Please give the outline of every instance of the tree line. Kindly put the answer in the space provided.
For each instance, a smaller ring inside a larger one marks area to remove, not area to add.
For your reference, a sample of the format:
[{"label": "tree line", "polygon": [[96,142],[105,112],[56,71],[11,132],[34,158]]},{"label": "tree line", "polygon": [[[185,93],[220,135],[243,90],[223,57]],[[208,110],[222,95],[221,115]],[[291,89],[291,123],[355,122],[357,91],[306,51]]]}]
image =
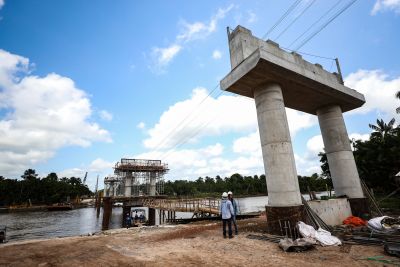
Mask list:
[{"label": "tree line", "polygon": [[[166,195],[182,197],[186,196],[190,197],[195,196],[215,196],[219,197],[222,192],[232,191],[236,196],[259,195],[267,195],[267,187],[265,175],[243,176],[237,173],[235,173],[229,177],[221,178],[218,174],[215,178],[206,176],[205,178],[201,177],[194,181],[184,180],[167,181],[164,186],[164,192]],[[302,193],[306,193],[310,191],[323,191],[328,188],[332,188],[332,182],[330,178],[323,177],[315,173],[310,176],[298,176],[300,190]]]},{"label": "tree line", "polygon": [[42,178],[39,178],[35,170],[29,169],[25,171],[20,180],[16,179],[8,179],[0,175],[0,206],[4,206],[25,204],[30,201],[33,204],[48,204],[65,202],[69,199],[73,199],[83,195],[91,195],[92,193],[87,186],[83,184],[80,178],[75,177],[65,178],[67,177],[58,178],[57,174],[53,172]]}]

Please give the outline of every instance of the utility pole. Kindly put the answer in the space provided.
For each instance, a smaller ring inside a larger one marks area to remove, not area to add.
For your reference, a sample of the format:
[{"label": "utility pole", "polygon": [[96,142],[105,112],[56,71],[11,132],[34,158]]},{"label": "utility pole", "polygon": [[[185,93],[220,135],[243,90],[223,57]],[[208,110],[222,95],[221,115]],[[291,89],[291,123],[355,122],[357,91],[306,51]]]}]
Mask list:
[{"label": "utility pole", "polygon": [[341,84],[345,84],[344,83],[341,70],[340,67],[339,61],[338,58],[335,58],[335,60],[336,64],[339,77],[339,80]]}]

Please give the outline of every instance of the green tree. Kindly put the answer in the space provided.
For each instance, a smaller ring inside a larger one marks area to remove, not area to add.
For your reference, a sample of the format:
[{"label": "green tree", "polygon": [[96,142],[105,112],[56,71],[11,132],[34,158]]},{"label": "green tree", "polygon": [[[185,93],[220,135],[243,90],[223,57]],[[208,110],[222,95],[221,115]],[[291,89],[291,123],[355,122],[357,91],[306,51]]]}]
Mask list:
[{"label": "green tree", "polygon": [[23,178],[25,180],[34,180],[36,179],[38,175],[34,169],[29,169],[25,170],[23,175],[20,177]]},{"label": "green tree", "polygon": [[377,138],[375,139],[385,140],[387,136],[392,135],[394,134],[396,130],[393,126],[394,126],[395,120],[393,117],[387,124],[381,119],[379,121],[377,118],[377,123],[376,125],[370,124],[369,125],[370,128],[375,131],[371,134],[371,138]]},{"label": "green tree", "polygon": [[[360,177],[366,182],[368,186],[373,188],[375,192],[386,193],[390,193],[395,185],[395,180],[394,175],[399,171],[400,161],[400,127],[394,127],[394,118],[388,123],[386,123],[382,120],[377,120],[377,125],[370,125],[370,128],[374,130],[371,134],[369,140],[364,141],[360,140],[352,141],[354,151],[353,152],[357,167]],[[325,176],[330,176],[329,167],[325,153],[320,153],[321,168]]]}]

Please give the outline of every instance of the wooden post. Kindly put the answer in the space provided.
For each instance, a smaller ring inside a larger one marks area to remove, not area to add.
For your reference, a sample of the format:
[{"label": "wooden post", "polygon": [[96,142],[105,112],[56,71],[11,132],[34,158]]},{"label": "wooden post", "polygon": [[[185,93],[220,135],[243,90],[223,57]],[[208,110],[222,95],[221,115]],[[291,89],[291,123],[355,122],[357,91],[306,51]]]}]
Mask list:
[{"label": "wooden post", "polygon": [[149,211],[149,225],[153,226],[156,225],[156,217],[155,219],[156,212],[154,208],[150,208],[148,209]]},{"label": "wooden post", "polygon": [[107,197],[103,198],[103,215],[102,226],[102,230],[108,230],[109,228],[109,224],[112,212],[112,204],[111,199],[110,197]]},{"label": "wooden post", "polygon": [[122,227],[126,227],[127,226],[126,223],[126,219],[128,213],[130,217],[131,216],[130,211],[131,213],[131,208],[132,207],[123,205],[122,218]]},{"label": "wooden post", "polygon": [[102,193],[98,194],[97,201],[96,206],[97,204],[96,210],[97,208],[96,217],[99,218],[100,212],[101,202],[102,198],[102,194],[100,194]]}]

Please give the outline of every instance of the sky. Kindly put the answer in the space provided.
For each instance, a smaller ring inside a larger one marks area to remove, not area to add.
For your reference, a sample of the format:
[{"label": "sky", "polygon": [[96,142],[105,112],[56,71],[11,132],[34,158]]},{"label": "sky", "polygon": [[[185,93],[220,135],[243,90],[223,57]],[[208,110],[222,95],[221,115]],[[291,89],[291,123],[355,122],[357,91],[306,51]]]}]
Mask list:
[{"label": "sky", "polygon": [[[185,179],[194,180],[201,176],[259,175],[264,173],[254,100],[222,91],[218,87],[220,80],[231,71],[227,38],[227,27],[234,29],[238,24],[248,28],[259,38],[265,36],[283,47],[322,57],[303,55],[306,60],[323,65],[327,71],[336,71],[332,58],[339,58],[346,85],[364,94],[366,99],[364,106],[344,114],[350,139],[367,139],[371,131],[367,125],[381,118],[388,122],[391,118],[400,119],[394,110],[400,103],[394,96],[400,87],[400,0],[358,0],[324,28],[325,23],[353,0],[324,1],[320,0],[302,0],[279,25],[273,27],[295,1],[256,1],[118,1],[42,0],[38,1],[0,0],[0,175],[11,178],[19,178],[27,168],[33,168],[41,177],[55,171],[60,177],[83,177],[88,171],[88,185],[93,190],[97,175],[102,179],[113,173],[113,165],[122,158],[160,159],[169,165],[170,170],[165,180]],[[318,154],[324,148],[316,116],[287,109],[288,118],[298,175],[321,173]]]}]

